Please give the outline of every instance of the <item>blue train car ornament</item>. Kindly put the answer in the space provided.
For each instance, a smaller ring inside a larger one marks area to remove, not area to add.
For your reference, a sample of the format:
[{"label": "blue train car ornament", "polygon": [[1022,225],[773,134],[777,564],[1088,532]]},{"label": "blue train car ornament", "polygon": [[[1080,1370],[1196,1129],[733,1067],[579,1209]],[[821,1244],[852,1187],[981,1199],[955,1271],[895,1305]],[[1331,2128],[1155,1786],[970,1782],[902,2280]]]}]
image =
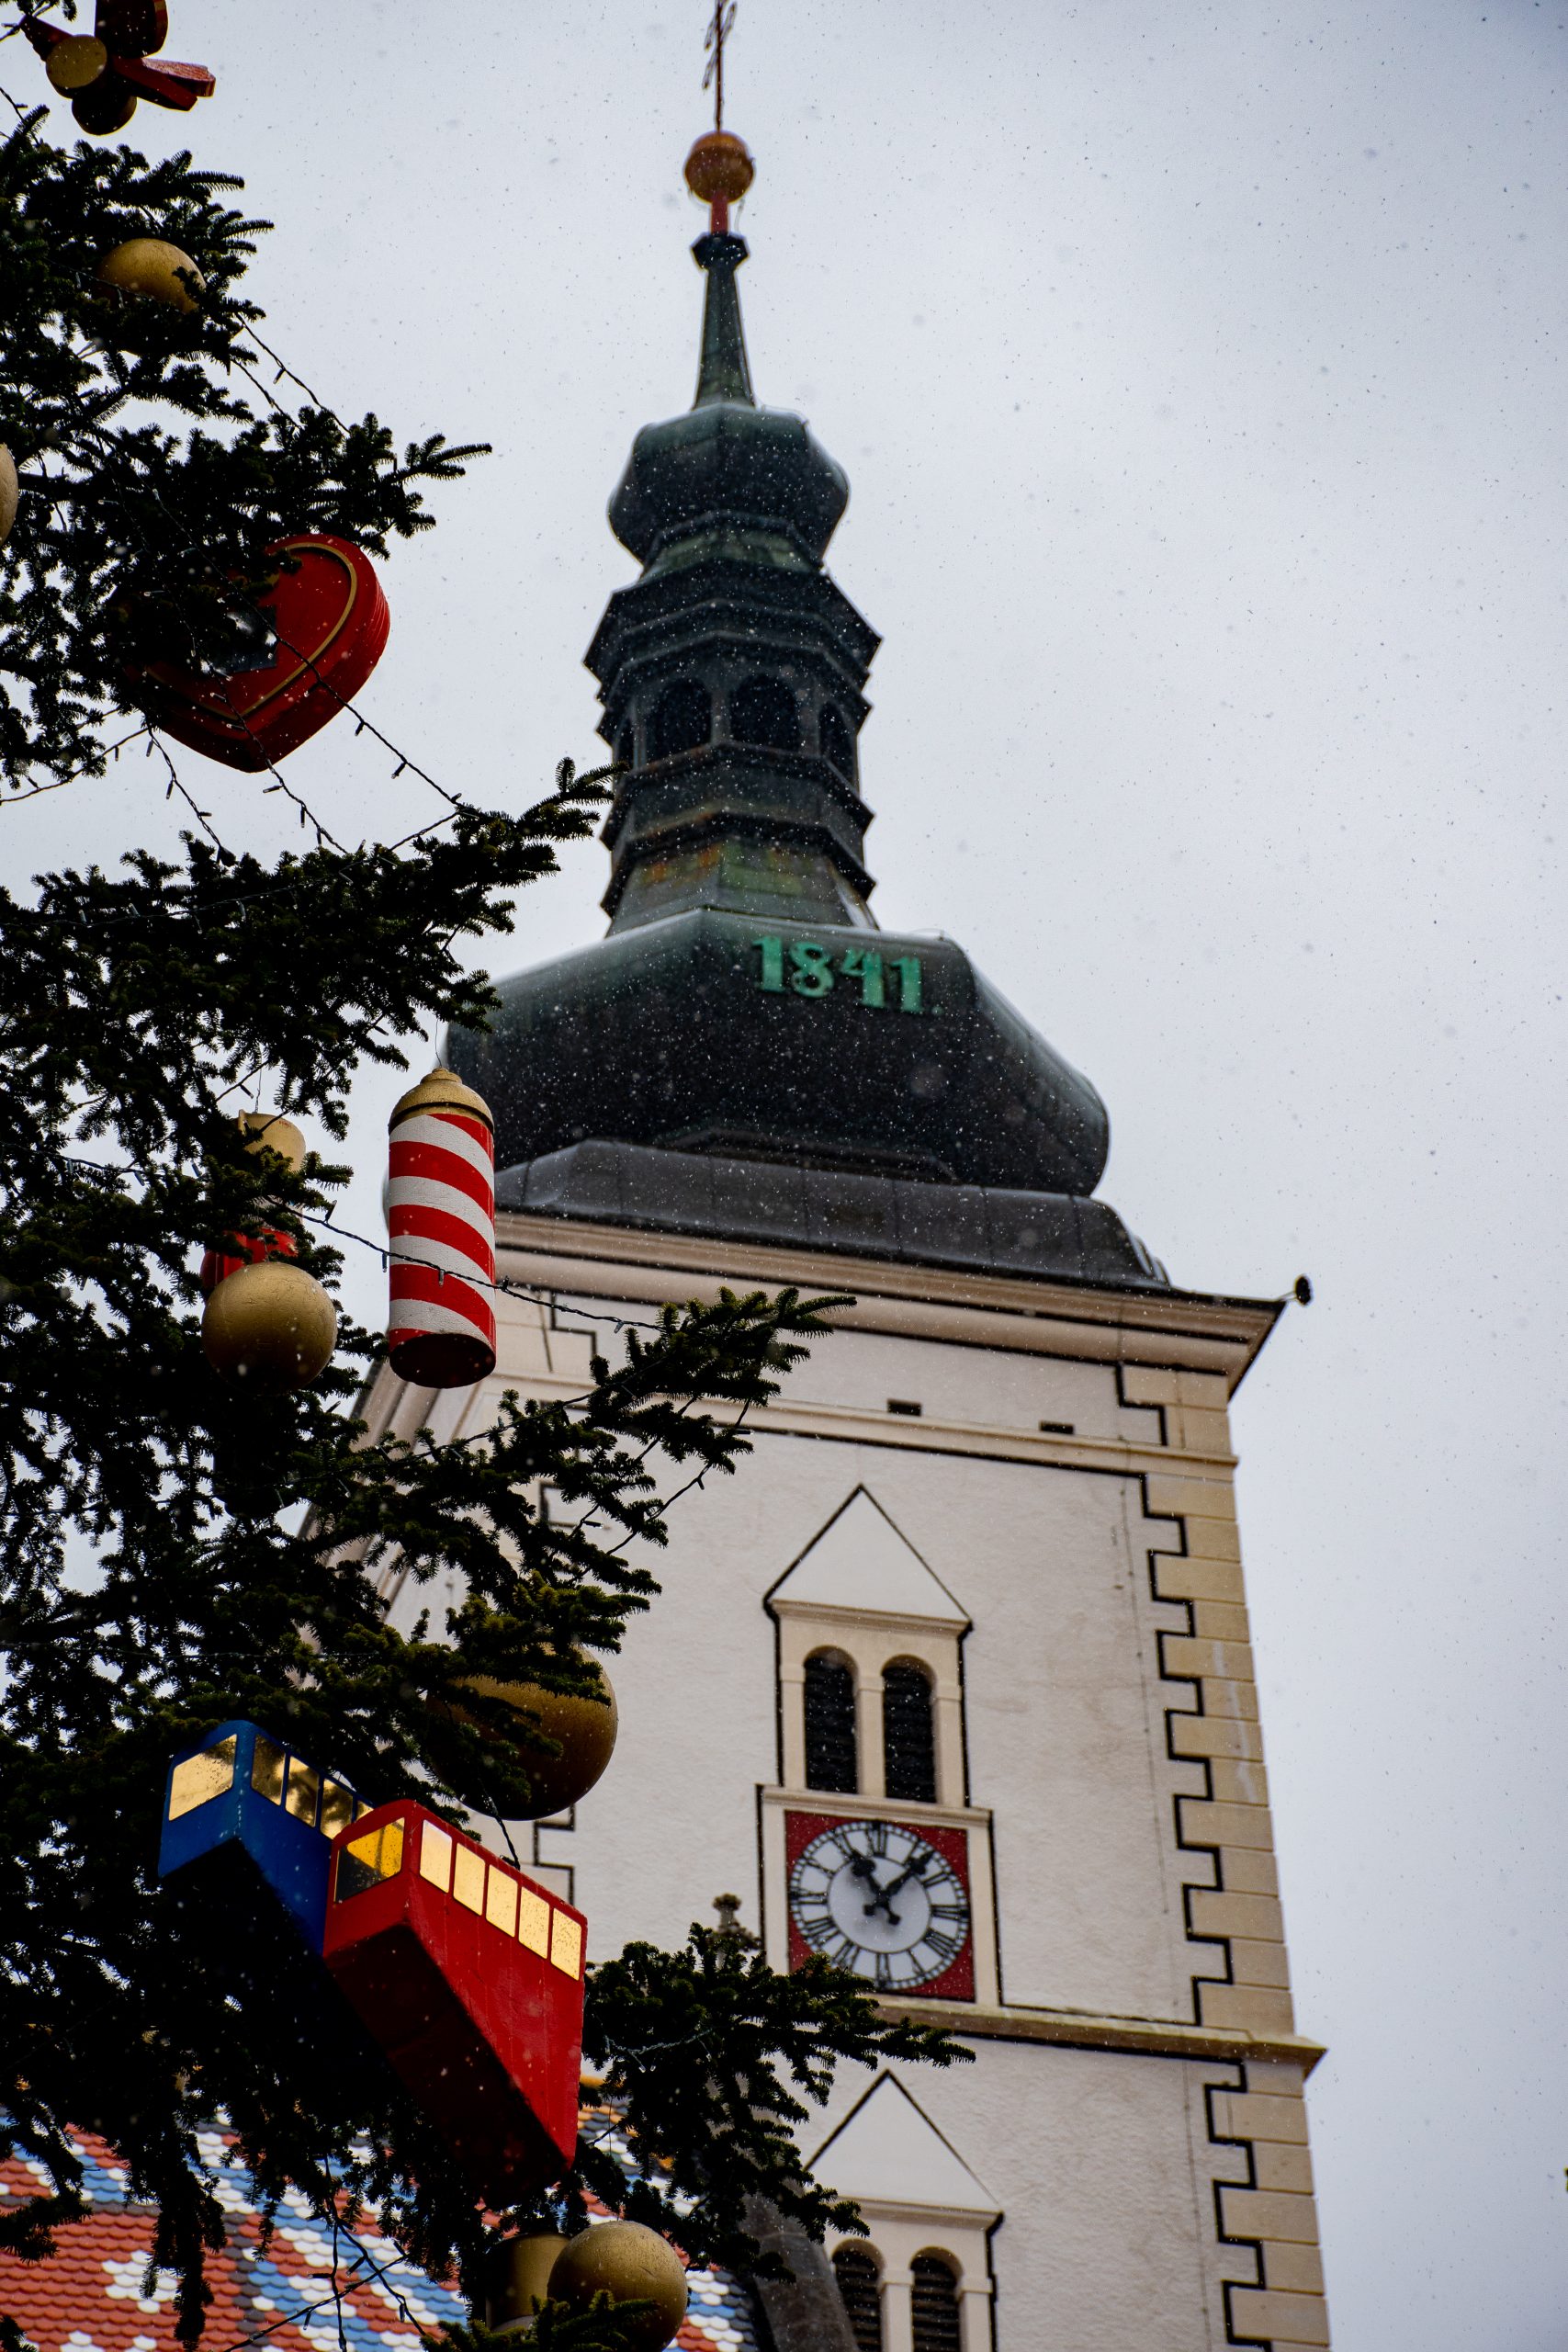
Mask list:
[{"label": "blue train car ornament", "polygon": [[254,1722],[230,1720],[171,1760],[165,1785],[158,1867],[160,1877],[220,1878],[231,1889],[237,1871],[260,1879],[287,1912],[313,1953],[322,1950],[334,1836],[368,1809],[347,1781],[324,1772]]}]

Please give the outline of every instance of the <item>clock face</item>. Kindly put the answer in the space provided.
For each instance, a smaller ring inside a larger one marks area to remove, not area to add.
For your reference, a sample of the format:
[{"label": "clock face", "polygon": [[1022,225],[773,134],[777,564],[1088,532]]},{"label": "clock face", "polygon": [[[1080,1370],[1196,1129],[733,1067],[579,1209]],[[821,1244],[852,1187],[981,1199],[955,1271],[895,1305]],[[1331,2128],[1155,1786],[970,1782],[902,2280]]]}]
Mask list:
[{"label": "clock face", "polygon": [[940,1985],[943,1994],[973,1998],[969,1899],[963,1877],[963,1834],[939,1829],[928,1835],[897,1823],[863,1819],[832,1820],[793,1816],[789,1843],[794,1851],[788,1883],[792,1939],[888,1992]]}]

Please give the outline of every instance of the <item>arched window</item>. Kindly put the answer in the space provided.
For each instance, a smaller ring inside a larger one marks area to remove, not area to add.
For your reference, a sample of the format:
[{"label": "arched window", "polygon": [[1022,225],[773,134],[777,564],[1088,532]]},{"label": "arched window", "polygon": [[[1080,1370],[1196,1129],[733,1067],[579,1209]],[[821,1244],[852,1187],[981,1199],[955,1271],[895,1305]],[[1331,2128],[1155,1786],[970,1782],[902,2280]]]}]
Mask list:
[{"label": "arched window", "polygon": [[848,2245],[840,2246],[833,2255],[833,2266],[857,2352],[883,2352],[879,2270],[875,2257],[862,2247]]},{"label": "arched window", "polygon": [[819,721],[819,740],[822,755],[848,779],[853,779],[854,759],[852,741],[849,728],[841,713],[836,707],[829,705],[821,712]]},{"label": "arched window", "polygon": [[681,681],[666,689],[655,706],[649,723],[649,756],[657,761],[697,747],[709,741],[712,729],[711,698],[705,687],[694,680]]},{"label": "arched window", "polygon": [[807,1787],[829,1792],[855,1792],[859,1782],[854,1679],[849,1664],[832,1654],[819,1651],[806,1660],[804,1699]]},{"label": "arched window", "polygon": [[788,751],[800,749],[799,716],[794,694],[779,679],[759,676],[746,680],[730,697],[731,736],[741,742]]},{"label": "arched window", "polygon": [[937,1794],[931,1679],[922,1667],[910,1663],[896,1662],[887,1666],[883,1676],[886,1784],[888,1798],[934,1804]]},{"label": "arched window", "polygon": [[961,2352],[960,2311],[955,2272],[949,2259],[939,2253],[922,2253],[912,2261],[912,2352]]}]

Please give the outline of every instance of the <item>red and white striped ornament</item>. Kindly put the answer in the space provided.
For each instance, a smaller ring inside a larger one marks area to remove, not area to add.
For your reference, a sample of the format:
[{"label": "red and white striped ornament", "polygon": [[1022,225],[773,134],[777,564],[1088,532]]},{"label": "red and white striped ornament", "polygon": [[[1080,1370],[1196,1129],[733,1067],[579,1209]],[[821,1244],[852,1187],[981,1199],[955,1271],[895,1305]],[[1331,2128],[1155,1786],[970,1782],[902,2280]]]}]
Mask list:
[{"label": "red and white striped ornament", "polygon": [[481,1097],[446,1069],[438,1068],[400,1099],[391,1113],[388,1204],[390,1300],[388,1339],[389,1363],[399,1376],[415,1385],[440,1388],[468,1385],[492,1371],[496,1359],[493,1134],[491,1112]]}]

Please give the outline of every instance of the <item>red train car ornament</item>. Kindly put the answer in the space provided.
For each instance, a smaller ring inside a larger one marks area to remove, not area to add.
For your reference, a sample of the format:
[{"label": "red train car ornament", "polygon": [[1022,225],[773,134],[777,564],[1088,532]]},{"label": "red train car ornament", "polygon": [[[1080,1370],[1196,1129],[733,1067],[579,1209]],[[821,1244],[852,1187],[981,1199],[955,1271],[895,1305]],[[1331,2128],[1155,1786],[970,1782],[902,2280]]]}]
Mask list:
[{"label": "red train car ornament", "polygon": [[504,2206],[558,2177],[571,2161],[577,2141],[586,1926],[583,1916],[413,1802],[402,1800],[372,1810],[335,1838],[323,1956],[334,1979],[480,2194],[494,2206]]}]

